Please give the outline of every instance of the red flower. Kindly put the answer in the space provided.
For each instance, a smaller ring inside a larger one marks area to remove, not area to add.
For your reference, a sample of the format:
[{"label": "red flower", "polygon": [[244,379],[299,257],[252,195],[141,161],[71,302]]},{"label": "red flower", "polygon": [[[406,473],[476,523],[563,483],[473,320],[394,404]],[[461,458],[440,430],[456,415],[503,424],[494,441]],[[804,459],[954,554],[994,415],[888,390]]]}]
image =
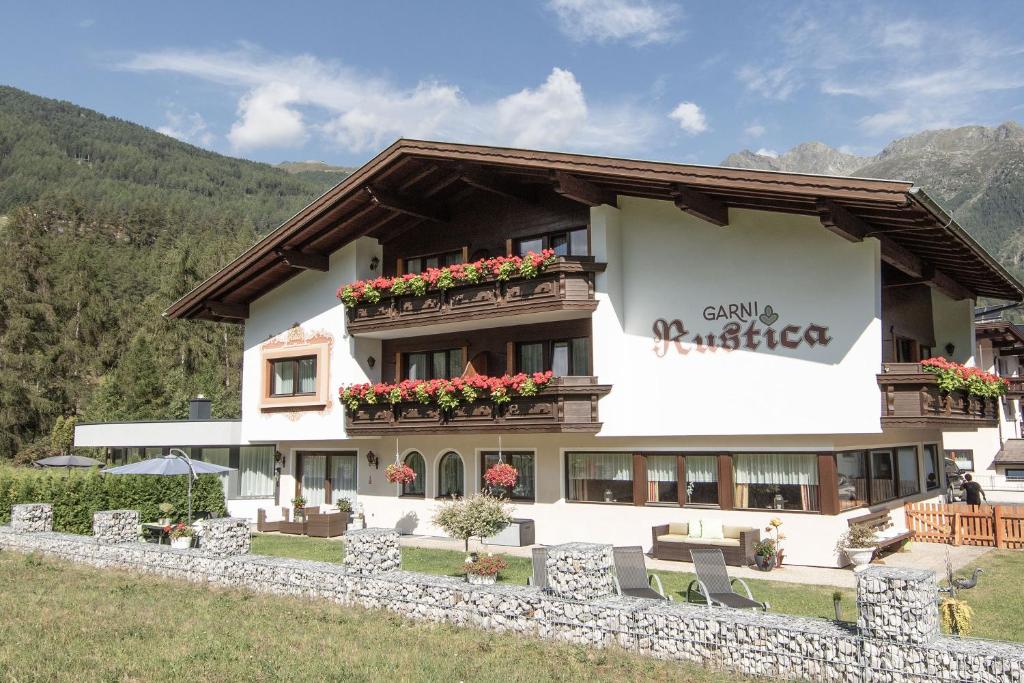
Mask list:
[{"label": "red flower", "polygon": [[518,471],[511,465],[504,463],[497,463],[488,469],[484,475],[484,480],[489,486],[510,489],[514,487],[518,479]]}]

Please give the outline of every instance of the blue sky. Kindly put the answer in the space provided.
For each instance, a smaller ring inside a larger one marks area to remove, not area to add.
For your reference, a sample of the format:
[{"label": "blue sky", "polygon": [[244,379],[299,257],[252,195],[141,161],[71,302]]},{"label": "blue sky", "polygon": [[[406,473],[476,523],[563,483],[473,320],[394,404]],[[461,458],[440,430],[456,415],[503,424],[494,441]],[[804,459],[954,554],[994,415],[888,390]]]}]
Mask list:
[{"label": "blue sky", "polygon": [[855,153],[876,153],[888,140],[924,129],[1024,119],[1024,2],[906,2],[892,3],[670,2],[666,0],[550,0],[414,2],[36,2],[5,6],[8,25],[0,44],[0,82],[66,100],[151,127],[214,151],[264,161],[312,159],[357,165],[400,136],[451,140],[713,164],[741,148],[778,153],[806,140],[817,140]]}]

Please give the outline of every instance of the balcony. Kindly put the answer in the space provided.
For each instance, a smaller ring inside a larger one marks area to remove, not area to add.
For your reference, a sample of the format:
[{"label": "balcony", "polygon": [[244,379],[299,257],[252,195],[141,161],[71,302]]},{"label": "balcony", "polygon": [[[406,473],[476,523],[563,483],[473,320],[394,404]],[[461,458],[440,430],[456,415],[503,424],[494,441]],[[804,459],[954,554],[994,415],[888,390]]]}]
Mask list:
[{"label": "balcony", "polygon": [[878,377],[878,383],[881,389],[881,422],[883,427],[939,427],[949,429],[971,429],[996,426],[998,419],[998,399],[976,397],[959,390],[946,394],[939,390],[935,375],[925,372],[919,363],[886,363]]},{"label": "balcony", "polygon": [[1024,377],[1009,377],[1005,379],[1009,382],[1007,397],[1019,399],[1024,398]]},{"label": "balcony", "polygon": [[505,281],[492,280],[473,285],[463,284],[444,291],[433,291],[421,296],[384,297],[376,304],[362,303],[346,308],[348,334],[383,339],[457,331],[512,324],[523,324],[588,317],[598,305],[595,299],[595,274],[604,270],[607,265],[582,257],[563,257],[537,277],[529,279],[515,278]]},{"label": "balcony", "polygon": [[563,377],[555,379],[536,395],[529,397],[513,397],[509,403],[498,405],[487,399],[460,406],[448,413],[435,406],[412,402],[394,404],[362,405],[355,411],[345,410],[346,432],[348,436],[380,436],[385,435],[531,432],[536,433],[556,432],[597,433],[602,426],[598,419],[597,404],[599,399],[610,391],[611,386],[597,384],[594,377]]}]

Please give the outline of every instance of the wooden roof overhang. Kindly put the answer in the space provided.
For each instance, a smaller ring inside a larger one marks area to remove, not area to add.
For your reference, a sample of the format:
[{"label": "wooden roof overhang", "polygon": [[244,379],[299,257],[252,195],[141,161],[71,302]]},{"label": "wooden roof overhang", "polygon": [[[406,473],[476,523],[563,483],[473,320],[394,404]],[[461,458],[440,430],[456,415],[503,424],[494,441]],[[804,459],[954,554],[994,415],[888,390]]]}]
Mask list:
[{"label": "wooden roof overhang", "polygon": [[1001,356],[1015,356],[1024,355],[1024,332],[1016,325],[1006,320],[998,319],[999,320],[980,321],[975,323],[975,336],[977,340],[986,339],[990,340],[992,348]]},{"label": "wooden roof overhang", "polygon": [[587,205],[615,204],[617,194],[671,201],[682,210],[718,225],[728,225],[730,207],[816,216],[827,229],[852,242],[875,236],[881,243],[882,259],[913,279],[939,288],[960,299],[981,296],[1018,301],[1024,296],[1023,287],[919,189],[906,182],[674,164],[572,154],[400,139],[169,307],[165,316],[239,322],[248,317],[248,304],[305,269],[327,270],[328,255],[361,236],[372,236],[385,243],[422,224],[444,224],[452,208],[469,195],[482,192],[529,201],[551,192]]}]

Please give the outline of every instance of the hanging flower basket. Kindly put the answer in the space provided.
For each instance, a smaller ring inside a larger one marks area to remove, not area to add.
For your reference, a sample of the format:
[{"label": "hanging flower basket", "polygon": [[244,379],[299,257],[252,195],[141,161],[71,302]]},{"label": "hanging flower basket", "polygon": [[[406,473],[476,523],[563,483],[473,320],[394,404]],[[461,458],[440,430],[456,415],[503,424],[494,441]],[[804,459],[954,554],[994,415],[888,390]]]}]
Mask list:
[{"label": "hanging flower basket", "polygon": [[491,487],[499,487],[509,489],[514,487],[518,479],[518,472],[516,468],[506,463],[497,463],[489,468],[484,475],[485,482]]},{"label": "hanging flower basket", "polygon": [[386,467],[385,475],[387,480],[392,483],[396,483],[405,485],[414,482],[416,478],[416,473],[409,465],[403,464],[392,464]]}]

